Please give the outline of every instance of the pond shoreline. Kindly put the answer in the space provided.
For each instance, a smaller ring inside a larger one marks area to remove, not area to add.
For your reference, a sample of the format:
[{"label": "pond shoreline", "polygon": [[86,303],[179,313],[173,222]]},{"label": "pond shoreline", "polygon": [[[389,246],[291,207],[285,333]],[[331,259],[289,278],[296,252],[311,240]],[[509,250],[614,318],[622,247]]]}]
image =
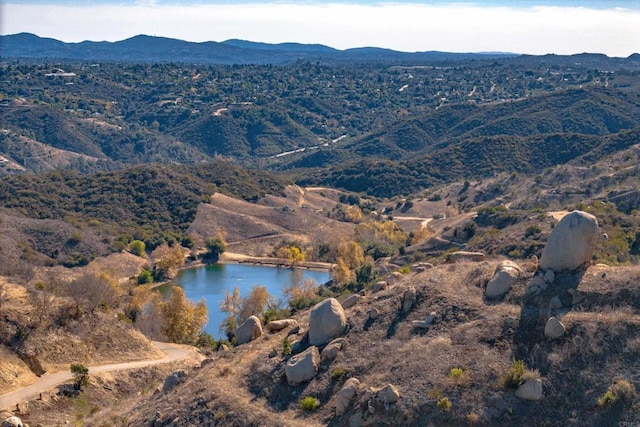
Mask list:
[{"label": "pond shoreline", "polygon": [[[334,264],[330,263],[307,261],[301,262],[297,262],[293,266],[288,259],[269,257],[263,257],[251,256],[239,253],[225,252],[220,257],[216,263],[221,264],[245,264],[268,267],[281,268],[293,268],[310,270],[331,272]],[[200,259],[196,259],[177,269],[178,272],[183,270],[199,268],[208,265],[215,265],[202,262]],[[150,287],[156,288],[164,285],[173,282],[174,278],[160,282],[154,282]]]},{"label": "pond shoreline", "polygon": [[312,270],[326,271],[330,272],[335,264],[322,262],[304,261],[293,264],[288,260],[283,258],[250,256],[237,253],[225,252],[220,256],[219,263],[247,264],[287,268],[300,268]]}]

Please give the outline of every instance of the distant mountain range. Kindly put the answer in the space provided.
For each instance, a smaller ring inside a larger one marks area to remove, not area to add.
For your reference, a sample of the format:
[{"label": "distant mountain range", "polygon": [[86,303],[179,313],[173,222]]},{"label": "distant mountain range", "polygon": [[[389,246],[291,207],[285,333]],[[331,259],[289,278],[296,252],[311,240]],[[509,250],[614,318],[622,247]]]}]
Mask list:
[{"label": "distant mountain range", "polygon": [[512,53],[455,53],[431,51],[410,53],[372,47],[368,47],[340,50],[317,44],[284,43],[276,44],[260,43],[234,39],[221,42],[208,42],[198,43],[168,38],[140,35],[117,42],[100,42],[86,41],[78,43],[68,43],[27,33],[0,36],[0,58],[46,58],[99,61],[166,62],[228,64],[286,64],[301,60],[355,61],[440,61],[502,58],[518,56]]}]

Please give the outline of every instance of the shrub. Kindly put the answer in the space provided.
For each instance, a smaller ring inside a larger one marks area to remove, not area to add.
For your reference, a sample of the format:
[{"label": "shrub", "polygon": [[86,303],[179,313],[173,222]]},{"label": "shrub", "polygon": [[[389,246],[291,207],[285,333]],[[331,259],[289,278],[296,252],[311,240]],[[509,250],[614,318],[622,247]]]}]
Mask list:
[{"label": "shrub", "polygon": [[450,372],[450,377],[453,381],[458,382],[463,378],[463,370],[460,368],[452,368]]},{"label": "shrub", "polygon": [[528,237],[540,234],[542,230],[540,226],[536,225],[530,225],[525,231],[525,238],[529,238]]},{"label": "shrub", "polygon": [[630,404],[633,400],[635,396],[635,390],[633,385],[628,380],[616,380],[602,396],[598,398],[597,402],[599,406],[607,406],[620,401]]},{"label": "shrub", "polygon": [[523,382],[523,378],[526,370],[526,366],[523,361],[519,360],[513,360],[511,365],[506,374],[501,378],[500,383],[501,386],[507,388],[516,388]]},{"label": "shrub", "polygon": [[441,390],[437,388],[434,389],[427,393],[427,395],[429,398],[437,400],[443,397],[443,394]]},{"label": "shrub", "polygon": [[204,257],[208,261],[216,263],[219,258],[226,250],[226,243],[224,239],[220,234],[214,238],[207,239],[205,243],[207,248],[207,252]]},{"label": "shrub", "polygon": [[342,367],[336,367],[336,368],[332,370],[330,375],[332,379],[338,379],[345,375],[346,373],[346,369]]},{"label": "shrub", "polygon": [[611,390],[607,390],[602,396],[598,398],[597,402],[599,406],[607,406],[614,403],[616,401],[616,397],[612,391]]},{"label": "shrub", "polygon": [[624,401],[630,403],[635,397],[635,389],[633,385],[629,381],[625,380],[617,380],[610,388],[616,398]]},{"label": "shrub", "polygon": [[465,418],[468,424],[472,425],[474,424],[478,424],[480,421],[480,417],[478,414],[474,413],[468,413]]},{"label": "shrub", "polygon": [[131,253],[140,257],[146,257],[146,247],[145,243],[139,240],[134,240],[128,245],[128,249]]},{"label": "shrub", "polygon": [[140,273],[137,278],[137,283],[140,285],[148,284],[152,284],[153,282],[153,274],[148,268],[144,268]]},{"label": "shrub", "polygon": [[195,343],[196,347],[201,348],[209,348],[215,351],[218,347],[218,343],[216,342],[215,338],[205,331],[201,331],[199,334]]},{"label": "shrub", "polygon": [[284,338],[282,345],[283,346],[282,351],[283,356],[287,356],[291,355],[292,351],[291,344],[289,337],[288,336]]},{"label": "shrub", "polygon": [[436,404],[437,407],[441,410],[445,412],[449,411],[451,409],[452,405],[451,401],[446,397],[441,397]]},{"label": "shrub", "polygon": [[308,396],[301,400],[300,405],[301,408],[306,411],[309,412],[315,411],[319,405],[319,401],[316,398]]}]

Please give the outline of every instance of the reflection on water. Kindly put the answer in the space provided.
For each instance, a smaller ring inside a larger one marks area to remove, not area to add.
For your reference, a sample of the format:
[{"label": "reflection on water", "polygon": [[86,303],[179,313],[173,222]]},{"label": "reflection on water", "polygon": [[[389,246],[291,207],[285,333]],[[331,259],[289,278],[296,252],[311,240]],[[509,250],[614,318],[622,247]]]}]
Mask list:
[{"label": "reflection on water", "polygon": [[[320,284],[327,282],[330,278],[329,272],[324,271],[258,266],[242,264],[217,264],[182,270],[173,282],[181,286],[185,291],[187,297],[192,301],[205,300],[208,308],[209,320],[205,328],[207,332],[217,339],[222,337],[218,327],[227,315],[219,311],[220,302],[224,299],[224,291],[232,293],[235,286],[239,288],[241,296],[245,297],[250,292],[251,288],[257,285],[266,287],[270,295],[279,298],[283,297],[282,290],[294,284],[311,278]],[[171,284],[158,287],[162,293],[167,293]]]}]

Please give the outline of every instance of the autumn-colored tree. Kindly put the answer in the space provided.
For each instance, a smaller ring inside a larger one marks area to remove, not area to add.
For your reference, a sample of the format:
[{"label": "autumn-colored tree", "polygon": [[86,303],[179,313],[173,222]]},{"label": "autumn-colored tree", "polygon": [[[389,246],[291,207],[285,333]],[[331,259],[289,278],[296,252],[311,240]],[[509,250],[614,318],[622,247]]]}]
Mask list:
[{"label": "autumn-colored tree", "polygon": [[361,223],[364,219],[364,216],[361,209],[358,206],[352,205],[346,207],[344,211],[345,220],[353,223],[357,224]]},{"label": "autumn-colored tree", "polygon": [[86,272],[68,284],[65,290],[67,295],[73,298],[78,308],[82,310],[93,310],[99,306],[106,307],[112,307],[116,305],[118,296],[122,293],[118,281],[112,276],[105,272]]},{"label": "autumn-colored tree", "polygon": [[171,278],[175,276],[178,268],[182,267],[184,264],[184,254],[180,245],[176,244],[174,246],[170,246],[165,242],[154,250],[151,256],[154,261],[154,272],[156,280],[163,280]]},{"label": "autumn-colored tree", "polygon": [[319,301],[318,289],[318,285],[316,281],[312,279],[307,280],[303,281],[298,280],[291,286],[284,289],[283,292],[287,298],[288,304],[292,311],[299,310],[310,306]]},{"label": "autumn-colored tree", "polygon": [[338,259],[341,258],[348,268],[353,270],[357,268],[363,264],[365,260],[364,252],[362,248],[359,243],[353,240],[341,242],[338,246]]},{"label": "autumn-colored tree", "polygon": [[161,307],[162,313],[166,321],[163,331],[169,341],[178,343],[191,344],[195,343],[201,330],[207,322],[207,307],[203,300],[194,304],[186,298],[184,290],[178,286],[173,286],[171,290],[168,300],[162,303]]},{"label": "autumn-colored tree", "polygon": [[290,262],[292,267],[298,263],[305,261],[305,253],[296,245],[293,244],[289,246],[281,247],[277,252],[277,256],[280,258],[286,258]]},{"label": "autumn-colored tree", "polygon": [[334,281],[338,283],[344,283],[353,282],[356,277],[355,272],[349,268],[349,267],[342,257],[338,257],[337,262],[333,267],[331,274]]},{"label": "autumn-colored tree", "polygon": [[254,286],[247,297],[243,298],[241,303],[239,312],[237,318],[238,323],[240,324],[253,315],[260,317],[272,298],[268,292],[265,286]]},{"label": "autumn-colored tree", "polygon": [[254,286],[245,298],[241,298],[239,288],[235,287],[233,293],[224,292],[225,298],[220,305],[220,311],[229,313],[219,328],[231,339],[236,328],[248,318],[253,315],[261,317],[267,308],[279,306],[268,292],[265,286]]},{"label": "autumn-colored tree", "polygon": [[225,296],[223,301],[220,304],[220,311],[228,313],[228,315],[223,322],[219,325],[220,330],[224,332],[231,341],[233,337],[234,332],[238,325],[237,317],[239,313],[242,302],[242,298],[238,287],[236,286],[231,294],[226,291],[223,292]]}]

